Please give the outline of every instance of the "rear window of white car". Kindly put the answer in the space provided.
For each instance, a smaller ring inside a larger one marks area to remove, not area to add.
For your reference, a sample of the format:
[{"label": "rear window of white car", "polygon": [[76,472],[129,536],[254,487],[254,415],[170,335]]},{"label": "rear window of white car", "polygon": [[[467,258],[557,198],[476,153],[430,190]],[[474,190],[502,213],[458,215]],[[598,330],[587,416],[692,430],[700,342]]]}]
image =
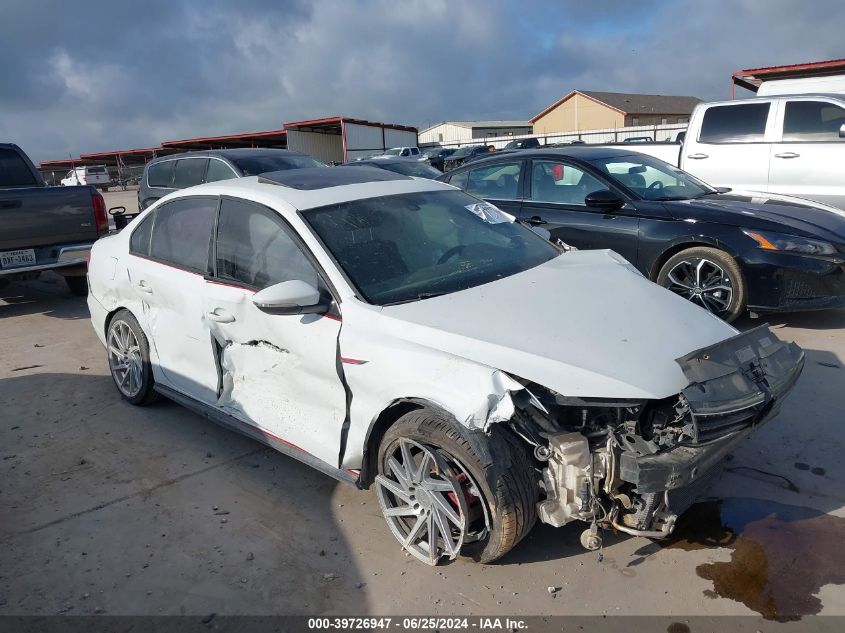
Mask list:
[{"label": "rear window of white car", "polygon": [[[192,197],[178,199],[156,208],[149,245],[149,258],[194,272],[208,273],[212,235],[217,207],[217,199],[210,197]],[[139,236],[139,247],[143,249],[143,232]],[[132,234],[132,239],[136,238],[136,233],[144,227],[140,227]]]}]

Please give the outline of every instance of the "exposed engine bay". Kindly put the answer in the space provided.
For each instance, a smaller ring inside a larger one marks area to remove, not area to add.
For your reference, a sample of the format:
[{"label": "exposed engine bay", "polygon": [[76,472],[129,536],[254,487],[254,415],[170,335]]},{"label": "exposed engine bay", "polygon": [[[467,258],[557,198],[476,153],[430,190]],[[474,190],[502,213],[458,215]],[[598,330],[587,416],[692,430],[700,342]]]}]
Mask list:
[{"label": "exposed engine bay", "polygon": [[582,535],[581,542],[588,549],[597,549],[601,544],[599,528],[611,528],[633,535],[663,539],[671,534],[678,516],[706,491],[719,470],[719,464],[739,441],[776,414],[782,397],[791,389],[803,366],[803,352],[793,343],[785,343],[773,336],[765,325],[703,350],[697,351],[677,360],[691,384],[676,396],[661,400],[614,400],[569,397],[534,383],[524,382],[525,389],[514,397],[515,413],[511,421],[513,430],[533,447],[542,494],[538,509],[540,521],[557,527],[578,519],[591,525]]}]

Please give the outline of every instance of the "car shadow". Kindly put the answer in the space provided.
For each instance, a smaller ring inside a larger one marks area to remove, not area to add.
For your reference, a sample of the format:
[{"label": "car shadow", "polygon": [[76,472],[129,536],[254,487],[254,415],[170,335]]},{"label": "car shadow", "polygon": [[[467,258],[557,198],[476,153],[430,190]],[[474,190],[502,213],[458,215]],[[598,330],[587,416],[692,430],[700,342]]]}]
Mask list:
[{"label": "car shadow", "polygon": [[35,280],[10,282],[0,288],[0,318],[17,317],[38,314],[63,319],[79,319],[88,318],[89,314],[85,298],[72,295],[61,275],[48,271]]},{"label": "car shadow", "polygon": [[786,313],[763,313],[757,318],[752,318],[747,315],[741,317],[732,324],[740,330],[751,329],[767,322],[772,328],[785,327],[790,327],[815,330],[824,330],[845,328],[845,309],[824,310]]},{"label": "car shadow", "polygon": [[134,407],[119,398],[109,376],[65,373],[34,373],[0,379],[0,400],[5,408],[0,426],[0,467],[3,477],[0,513],[15,520],[0,522],[0,566],[7,581],[0,581],[3,614],[168,614],[173,615],[367,613],[365,585],[341,526],[343,516],[332,500],[340,483],[258,442],[218,426],[168,400],[146,407]]}]

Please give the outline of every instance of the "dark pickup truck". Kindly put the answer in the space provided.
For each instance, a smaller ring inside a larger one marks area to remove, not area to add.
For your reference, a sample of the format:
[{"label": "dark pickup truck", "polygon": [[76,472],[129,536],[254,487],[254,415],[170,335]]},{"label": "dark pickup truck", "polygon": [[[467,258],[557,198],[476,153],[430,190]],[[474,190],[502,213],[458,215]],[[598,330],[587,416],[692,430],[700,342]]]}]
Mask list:
[{"label": "dark pickup truck", "polygon": [[24,152],[16,144],[0,144],[0,288],[12,280],[33,279],[46,270],[54,270],[65,277],[68,286],[73,294],[83,296],[87,294],[86,273],[90,248],[96,239],[110,230],[104,197],[92,186],[51,187],[45,184],[41,176]]}]

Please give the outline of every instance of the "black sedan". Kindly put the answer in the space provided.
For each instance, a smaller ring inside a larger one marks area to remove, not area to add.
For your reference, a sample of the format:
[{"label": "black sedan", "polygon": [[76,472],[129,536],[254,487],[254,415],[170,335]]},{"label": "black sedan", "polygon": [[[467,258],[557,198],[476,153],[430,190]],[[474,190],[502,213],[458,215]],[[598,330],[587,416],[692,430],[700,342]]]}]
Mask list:
[{"label": "black sedan", "polygon": [[448,171],[456,168],[481,156],[485,156],[491,153],[487,145],[477,145],[473,146],[465,146],[458,149],[444,160],[444,171]]},{"label": "black sedan", "polygon": [[363,166],[376,167],[397,173],[407,176],[425,178],[433,180],[442,175],[441,171],[418,159],[406,158],[372,158],[342,164],[342,166]]},{"label": "black sedan", "polygon": [[714,188],[663,161],[636,152],[610,148],[571,147],[564,149],[527,150],[483,159],[444,175],[441,179],[493,203],[527,223],[547,229],[552,238],[581,249],[609,248],[623,255],[646,276],[730,322],[745,311],[760,312],[809,310],[845,306],[845,215],[807,201],[763,194],[742,194]]},{"label": "black sedan", "polygon": [[456,149],[452,148],[435,147],[423,150],[423,153],[421,159],[433,167],[442,171],[443,171],[445,160],[450,156],[455,153]]}]

